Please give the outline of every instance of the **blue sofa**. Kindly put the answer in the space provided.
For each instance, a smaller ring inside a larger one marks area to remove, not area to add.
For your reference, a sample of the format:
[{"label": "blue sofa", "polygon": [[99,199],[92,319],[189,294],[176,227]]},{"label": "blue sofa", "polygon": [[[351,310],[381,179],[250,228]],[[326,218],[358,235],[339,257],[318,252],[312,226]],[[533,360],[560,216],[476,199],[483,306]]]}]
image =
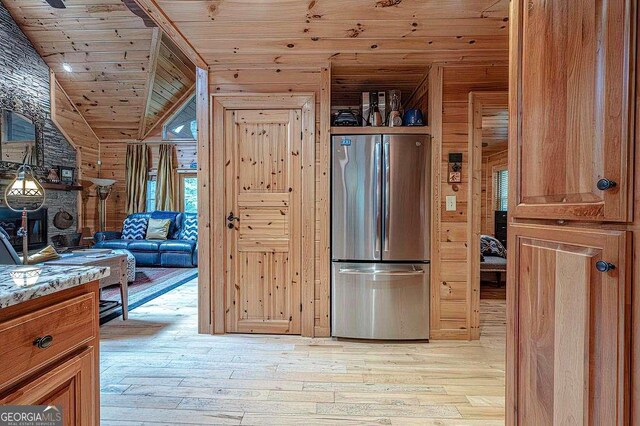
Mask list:
[{"label": "blue sofa", "polygon": [[[138,240],[122,239],[122,232],[99,232],[94,235],[95,244],[92,248],[126,249],[134,255],[137,265],[142,266],[183,267],[196,267],[198,263],[197,254],[197,240],[185,240],[179,239],[185,217],[190,216],[198,216],[194,213],[187,213],[173,212],[176,214],[174,224],[170,230],[167,240]],[[154,217],[154,213],[136,213],[129,216],[136,217],[143,217],[147,219]]]}]

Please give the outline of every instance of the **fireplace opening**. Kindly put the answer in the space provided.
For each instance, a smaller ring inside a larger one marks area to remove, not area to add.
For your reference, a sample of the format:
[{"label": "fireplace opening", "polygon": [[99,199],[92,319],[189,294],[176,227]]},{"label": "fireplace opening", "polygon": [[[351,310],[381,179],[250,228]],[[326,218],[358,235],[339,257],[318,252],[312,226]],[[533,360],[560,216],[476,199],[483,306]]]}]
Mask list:
[{"label": "fireplace opening", "polygon": [[[48,215],[47,208],[43,208],[35,212],[28,214],[27,220],[28,224],[27,228],[28,242],[28,250],[36,250],[45,247],[48,243]],[[22,253],[22,238],[17,235],[21,226],[22,218],[22,213],[13,211],[6,207],[0,207],[0,226],[7,232],[10,241],[16,252]]]}]

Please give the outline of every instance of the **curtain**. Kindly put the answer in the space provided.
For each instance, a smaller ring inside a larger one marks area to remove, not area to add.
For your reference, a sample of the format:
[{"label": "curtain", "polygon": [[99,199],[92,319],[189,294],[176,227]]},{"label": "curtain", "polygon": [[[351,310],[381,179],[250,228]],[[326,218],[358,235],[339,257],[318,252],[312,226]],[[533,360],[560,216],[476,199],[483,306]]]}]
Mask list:
[{"label": "curtain", "polygon": [[126,208],[127,214],[137,213],[145,211],[148,169],[148,146],[139,144],[132,144],[127,146],[126,167],[126,189],[127,201]]},{"label": "curtain", "polygon": [[161,144],[159,147],[159,157],[156,187],[156,210],[173,211],[178,211],[177,188],[177,171],[174,152],[174,146],[169,144]]}]

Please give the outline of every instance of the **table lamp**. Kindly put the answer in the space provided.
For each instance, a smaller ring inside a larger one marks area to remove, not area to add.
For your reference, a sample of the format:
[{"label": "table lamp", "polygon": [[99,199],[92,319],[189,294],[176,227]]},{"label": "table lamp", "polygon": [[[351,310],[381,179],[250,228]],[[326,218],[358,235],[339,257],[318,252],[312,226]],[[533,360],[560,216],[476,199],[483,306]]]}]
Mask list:
[{"label": "table lamp", "polygon": [[27,164],[22,164],[16,172],[16,176],[12,182],[7,186],[4,196],[5,203],[10,210],[18,212],[22,212],[22,220],[21,227],[18,231],[18,236],[22,236],[23,246],[23,264],[28,265],[28,213],[32,213],[37,211],[44,205],[45,199],[45,191],[39,182],[32,168]]}]

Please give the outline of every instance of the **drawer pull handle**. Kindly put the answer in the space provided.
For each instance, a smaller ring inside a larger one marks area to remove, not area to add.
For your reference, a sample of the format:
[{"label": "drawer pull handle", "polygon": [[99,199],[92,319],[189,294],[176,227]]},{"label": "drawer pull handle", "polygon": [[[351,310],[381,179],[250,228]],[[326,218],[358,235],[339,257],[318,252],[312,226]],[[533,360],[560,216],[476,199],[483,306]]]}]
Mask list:
[{"label": "drawer pull handle", "polygon": [[615,265],[605,261],[597,261],[595,267],[596,265],[596,269],[600,272],[608,272],[615,269]]},{"label": "drawer pull handle", "polygon": [[33,343],[34,345],[35,346],[41,349],[45,349],[51,346],[53,342],[53,336],[49,335],[44,336],[36,338]]}]

